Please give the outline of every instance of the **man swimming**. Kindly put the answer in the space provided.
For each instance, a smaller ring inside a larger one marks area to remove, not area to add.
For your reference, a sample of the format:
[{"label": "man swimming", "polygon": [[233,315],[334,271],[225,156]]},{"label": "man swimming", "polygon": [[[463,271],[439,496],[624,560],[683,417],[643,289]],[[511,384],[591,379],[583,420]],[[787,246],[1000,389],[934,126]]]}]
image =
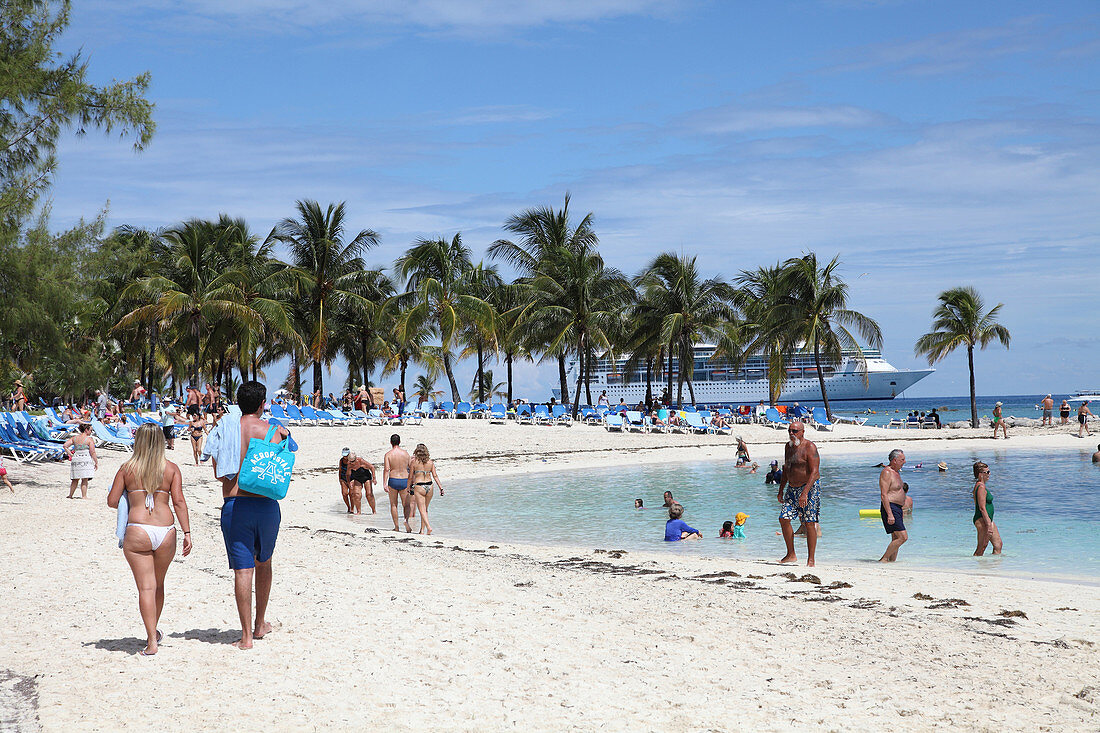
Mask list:
[{"label": "man swimming", "polygon": [[887,466],[882,469],[879,479],[880,497],[880,512],[885,532],[891,536],[891,541],[879,562],[895,562],[900,546],[907,541],[908,535],[903,522],[904,507],[907,498],[900,472],[906,460],[904,452],[899,449],[894,449],[889,453]]},{"label": "man swimming", "polygon": [[400,438],[399,434],[393,434],[390,439],[391,449],[385,454],[384,461],[383,489],[389,493],[391,516],[393,520],[395,532],[399,531],[398,512],[397,508],[399,499],[402,501],[406,532],[411,533],[412,529],[409,522],[413,506],[409,489],[411,458],[408,452],[400,447]]},{"label": "man swimming", "polygon": [[806,527],[807,549],[807,567],[813,567],[818,534],[820,503],[819,471],[820,459],[816,445],[804,437],[804,424],[797,420],[788,426],[789,440],[785,447],[785,459],[776,499],[783,504],[779,519],[787,551],[780,563],[797,563],[794,546],[794,532],[791,522],[797,516]]}]

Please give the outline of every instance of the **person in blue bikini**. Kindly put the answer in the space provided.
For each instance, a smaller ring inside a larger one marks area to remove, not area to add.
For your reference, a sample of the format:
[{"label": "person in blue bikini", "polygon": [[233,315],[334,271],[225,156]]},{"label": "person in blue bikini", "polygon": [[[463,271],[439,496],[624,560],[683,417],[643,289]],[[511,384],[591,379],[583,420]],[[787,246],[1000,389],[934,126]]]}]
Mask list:
[{"label": "person in blue bikini", "polygon": [[[237,402],[242,414],[239,418],[227,414],[211,432],[203,449],[203,459],[211,456],[215,477],[221,481],[223,498],[220,521],[230,567],[234,572],[235,599],[242,629],[241,639],[233,644],[240,649],[251,649],[255,639],[260,639],[273,630],[271,624],[266,621],[266,613],[272,585],[272,557],[280,526],[281,514],[279,503],[273,499],[241,490],[236,480],[251,438],[266,439],[270,424],[262,418],[266,400],[266,387],[262,383],[250,381],[242,384],[237,393]],[[271,442],[280,442],[290,435],[284,427],[278,426]],[[255,616],[253,622],[252,611],[253,581],[255,586]],[[291,451],[298,447],[291,442]]]},{"label": "person in blue bikini", "polygon": [[399,531],[398,509],[397,509],[399,498],[402,503],[406,532],[411,534],[412,530],[409,522],[413,509],[412,495],[409,489],[411,470],[411,458],[408,452],[400,447],[400,438],[399,434],[392,434],[390,440],[391,448],[385,455],[384,460],[383,489],[389,493],[391,516],[394,523],[394,532]]}]

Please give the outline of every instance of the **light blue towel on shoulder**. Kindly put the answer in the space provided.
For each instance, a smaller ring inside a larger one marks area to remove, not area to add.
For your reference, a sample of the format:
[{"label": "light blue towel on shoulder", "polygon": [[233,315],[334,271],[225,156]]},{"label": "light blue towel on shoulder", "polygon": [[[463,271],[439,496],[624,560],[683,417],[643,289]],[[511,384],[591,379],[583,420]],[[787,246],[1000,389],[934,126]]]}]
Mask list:
[{"label": "light blue towel on shoulder", "polygon": [[116,535],[118,539],[118,547],[122,547],[127,528],[129,509],[128,499],[125,491],[120,498],[117,511],[116,530]]}]

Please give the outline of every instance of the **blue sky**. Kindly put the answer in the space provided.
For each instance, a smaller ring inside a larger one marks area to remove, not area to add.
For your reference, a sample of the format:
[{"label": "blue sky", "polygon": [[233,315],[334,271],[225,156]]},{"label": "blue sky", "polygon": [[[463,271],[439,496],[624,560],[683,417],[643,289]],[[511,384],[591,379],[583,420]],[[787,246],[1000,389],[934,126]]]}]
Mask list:
[{"label": "blue sky", "polygon": [[[109,205],[109,225],[166,226],[189,217],[244,216],[258,233],[293,213],[294,200],[347,201],[351,229],[371,227],[383,235],[368,261],[388,266],[416,237],[461,234],[480,257],[508,215],[532,205],[560,205],[567,190],[579,215],[592,210],[606,260],[631,274],[662,250],[696,254],[705,272],[727,276],[809,251],[842,258],[854,307],[878,320],[885,333],[885,354],[898,367],[921,367],[912,344],[928,328],[937,293],[951,285],[975,285],[991,303],[1004,302],[1002,321],[1014,334],[1010,351],[995,347],[977,356],[979,394],[1061,392],[1100,385],[1100,253],[1100,7],[1093,3],[803,1],[778,3],[688,0],[466,0],[331,0],[323,4],[289,0],[163,0],[148,3],[77,1],[67,47],[83,48],[100,83],[150,70],[159,132],[145,153],[96,134],[64,142],[52,203],[54,225],[63,226]],[[966,353],[958,352],[907,396],[966,394]],[[520,393],[543,399],[556,371],[525,364],[516,369]],[[472,365],[460,368],[460,385],[470,385]]]}]

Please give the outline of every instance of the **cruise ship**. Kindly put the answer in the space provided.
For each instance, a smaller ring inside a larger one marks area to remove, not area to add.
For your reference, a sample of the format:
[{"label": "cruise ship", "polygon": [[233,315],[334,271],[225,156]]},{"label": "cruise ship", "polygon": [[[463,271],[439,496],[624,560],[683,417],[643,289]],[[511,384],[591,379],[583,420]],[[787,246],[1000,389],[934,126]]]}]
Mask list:
[{"label": "cruise ship", "polygon": [[[862,352],[867,368],[862,371],[857,352],[845,352],[838,367],[823,366],[822,371],[830,400],[891,400],[917,382],[932,373],[935,369],[901,370],[889,364],[878,350],[866,349]],[[751,356],[737,371],[726,358],[713,358],[715,345],[695,346],[693,385],[696,403],[701,404],[750,404],[769,400],[769,387],[766,375],[767,360],[761,355]],[[630,373],[626,370],[627,355],[613,360],[603,357],[592,367],[591,386],[594,396],[605,390],[613,405],[621,398],[631,405],[644,400],[646,395],[646,380],[644,363]],[[797,353],[788,358],[787,375],[780,394],[782,401],[821,401],[821,392],[812,353]],[[654,397],[660,396],[667,384],[667,375],[658,376],[655,369],[652,381]],[[575,386],[577,378],[577,363],[574,359],[568,366],[569,385]],[[678,379],[678,359],[671,362],[674,396]],[[684,398],[689,394],[685,383]]]}]

